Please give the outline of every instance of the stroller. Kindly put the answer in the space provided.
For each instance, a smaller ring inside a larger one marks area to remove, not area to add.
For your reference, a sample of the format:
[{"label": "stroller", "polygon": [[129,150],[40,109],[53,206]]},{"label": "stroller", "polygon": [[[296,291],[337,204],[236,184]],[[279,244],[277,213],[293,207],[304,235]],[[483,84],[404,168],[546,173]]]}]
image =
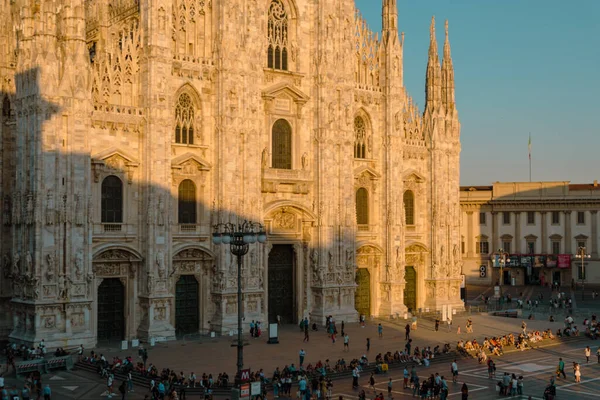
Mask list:
[{"label": "stroller", "polygon": [[554,400],[556,396],[556,388],[554,385],[550,385],[545,388],[543,396],[544,400]]}]

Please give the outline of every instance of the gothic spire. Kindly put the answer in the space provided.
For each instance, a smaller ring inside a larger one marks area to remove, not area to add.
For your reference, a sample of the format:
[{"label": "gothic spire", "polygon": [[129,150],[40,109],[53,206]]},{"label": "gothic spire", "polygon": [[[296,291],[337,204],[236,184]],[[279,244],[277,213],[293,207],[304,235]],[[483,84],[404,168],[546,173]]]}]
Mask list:
[{"label": "gothic spire", "polygon": [[430,29],[430,42],[427,67],[426,80],[426,104],[425,111],[432,111],[440,105],[441,99],[441,71],[437,45],[435,34],[435,15],[432,18]]},{"label": "gothic spire", "polygon": [[454,72],[451,55],[448,26],[448,22],[446,19],[445,26],[445,37],[442,67],[442,101],[447,112],[453,110],[455,103],[455,93]]},{"label": "gothic spire", "polygon": [[[398,27],[397,21],[398,21],[397,5],[396,0],[383,0],[382,19],[382,24],[383,28],[384,36],[388,36],[391,34],[395,34],[397,37]],[[388,35],[385,35],[386,32]]]}]

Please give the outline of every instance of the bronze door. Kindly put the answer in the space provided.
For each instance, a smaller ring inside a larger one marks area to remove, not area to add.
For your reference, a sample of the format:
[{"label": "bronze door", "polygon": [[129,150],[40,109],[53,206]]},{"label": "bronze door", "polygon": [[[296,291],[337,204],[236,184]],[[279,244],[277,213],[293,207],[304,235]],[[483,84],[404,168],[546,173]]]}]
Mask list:
[{"label": "bronze door", "polygon": [[360,315],[365,315],[367,318],[370,314],[370,274],[368,268],[358,268],[356,275],[356,282],[358,286],[356,290],[355,297],[355,307],[359,314]]},{"label": "bronze door", "polygon": [[176,304],[175,321],[176,335],[179,336],[192,333],[197,333],[199,329],[199,286],[196,278],[192,275],[182,275],[177,282],[176,287]]},{"label": "bronze door", "polygon": [[410,312],[415,312],[416,310],[417,281],[417,276],[415,268],[412,266],[405,266],[405,280],[406,282],[404,292],[404,303]]},{"label": "bronze door", "polygon": [[124,296],[125,288],[119,278],[109,278],[103,280],[98,289],[98,341],[120,341],[124,339],[125,327],[125,300]]},{"label": "bronze door", "polygon": [[269,322],[276,322],[279,314],[282,323],[295,323],[294,290],[294,253],[292,245],[274,245],[269,254],[268,263],[268,302]]}]

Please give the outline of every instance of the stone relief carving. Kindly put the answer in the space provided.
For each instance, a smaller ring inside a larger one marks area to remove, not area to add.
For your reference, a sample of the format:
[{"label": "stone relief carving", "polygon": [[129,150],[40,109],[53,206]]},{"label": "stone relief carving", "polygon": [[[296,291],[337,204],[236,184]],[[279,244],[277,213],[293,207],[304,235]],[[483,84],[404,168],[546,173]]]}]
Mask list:
[{"label": "stone relief carving", "polygon": [[81,280],[83,276],[83,253],[80,249],[75,256],[74,259],[74,272],[75,280]]},{"label": "stone relief carving", "polygon": [[100,264],[94,265],[94,272],[99,276],[105,276],[109,277],[113,276],[117,276],[121,275],[121,271],[120,264],[116,263],[107,263],[105,264]]},{"label": "stone relief carving", "polygon": [[308,154],[305,152],[302,156],[301,163],[302,161],[302,168],[303,170],[307,170],[308,168],[308,162],[309,164],[308,158]]},{"label": "stone relief carving", "polygon": [[9,253],[5,253],[3,256],[3,265],[2,263],[3,269],[3,274],[4,278],[9,278],[7,277],[11,276],[11,262],[10,255]]},{"label": "stone relief carving", "polygon": [[28,250],[25,256],[25,269],[23,272],[24,275],[31,276],[34,274],[33,261],[31,254]]},{"label": "stone relief carving", "polygon": [[59,277],[58,288],[58,295],[59,299],[65,300],[69,298],[69,293],[71,284],[71,280],[70,278],[65,276],[66,275],[62,275]]},{"label": "stone relief carving", "polygon": [[146,286],[147,294],[150,295],[151,295],[153,291],[153,283],[154,277],[151,271],[148,271],[147,274],[146,278],[147,282],[147,288]]},{"label": "stone relief carving", "polygon": [[157,225],[160,226],[164,226],[165,222],[165,209],[163,195],[158,196],[157,213]]},{"label": "stone relief carving", "polygon": [[284,209],[273,217],[273,223],[275,228],[282,229],[294,229],[296,222],[296,218],[295,214],[288,212]]}]

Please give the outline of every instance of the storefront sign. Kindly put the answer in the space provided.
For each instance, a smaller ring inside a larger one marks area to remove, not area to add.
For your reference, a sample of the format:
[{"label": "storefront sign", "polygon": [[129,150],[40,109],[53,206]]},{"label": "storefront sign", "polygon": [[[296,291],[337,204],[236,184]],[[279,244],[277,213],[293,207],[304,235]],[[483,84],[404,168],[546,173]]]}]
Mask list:
[{"label": "storefront sign", "polygon": [[521,266],[526,267],[531,267],[532,265],[532,257],[530,256],[521,256],[520,258],[520,262]]},{"label": "storefront sign", "polygon": [[542,267],[545,265],[546,257],[547,256],[541,255],[537,255],[533,257],[533,267],[538,268]]},{"label": "storefront sign", "polygon": [[557,265],[557,256],[555,255],[548,255],[546,261],[546,267],[551,268],[555,268]]}]

